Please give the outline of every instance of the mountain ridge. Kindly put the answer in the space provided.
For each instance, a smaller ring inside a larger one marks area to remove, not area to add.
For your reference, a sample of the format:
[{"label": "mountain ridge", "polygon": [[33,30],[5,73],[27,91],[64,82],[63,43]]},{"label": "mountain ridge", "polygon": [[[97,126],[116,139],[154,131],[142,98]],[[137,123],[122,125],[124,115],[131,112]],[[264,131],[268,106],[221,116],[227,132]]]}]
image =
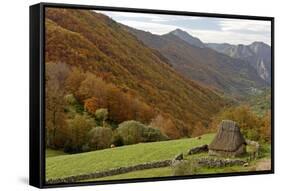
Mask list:
[{"label": "mountain ridge", "polygon": [[168,33],[160,36],[126,26],[123,26],[145,44],[150,47],[157,50],[165,57],[166,57],[176,70],[184,76],[192,79],[198,82],[205,84],[223,92],[227,92],[231,95],[240,95],[241,93],[245,94],[252,85],[256,83],[256,88],[264,86],[263,80],[258,76],[253,68],[247,62],[232,58],[207,47],[201,48],[190,44],[172,33]]},{"label": "mountain ridge", "polygon": [[209,47],[218,52],[229,56],[234,58],[243,60],[250,63],[254,68],[262,79],[266,81],[266,82],[270,84],[271,82],[271,47],[265,43],[256,41],[248,45],[238,44],[240,45],[225,44],[211,43],[205,44]]},{"label": "mountain ridge", "polygon": [[204,48],[206,47],[204,43],[198,38],[191,35],[185,31],[184,31],[180,29],[176,29],[166,34],[172,34],[178,37],[186,42],[187,42],[192,45],[200,48]]}]

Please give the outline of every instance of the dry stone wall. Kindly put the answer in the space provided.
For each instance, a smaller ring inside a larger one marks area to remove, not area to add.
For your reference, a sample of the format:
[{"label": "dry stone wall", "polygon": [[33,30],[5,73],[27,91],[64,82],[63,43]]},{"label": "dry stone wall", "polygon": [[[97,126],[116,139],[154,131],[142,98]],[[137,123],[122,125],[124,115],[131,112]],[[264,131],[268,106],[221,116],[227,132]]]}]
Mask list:
[{"label": "dry stone wall", "polygon": [[170,166],[171,162],[171,160],[162,160],[164,161],[159,161],[155,162],[145,163],[132,166],[125,167],[121,167],[108,170],[99,172],[95,172],[86,174],[71,176],[62,178],[54,179],[50,179],[46,181],[48,185],[49,184],[68,183],[78,182],[82,180],[92,179],[105,177],[107,176],[111,176],[115,175],[122,174],[134,171],[141,170],[156,168],[158,168]]}]

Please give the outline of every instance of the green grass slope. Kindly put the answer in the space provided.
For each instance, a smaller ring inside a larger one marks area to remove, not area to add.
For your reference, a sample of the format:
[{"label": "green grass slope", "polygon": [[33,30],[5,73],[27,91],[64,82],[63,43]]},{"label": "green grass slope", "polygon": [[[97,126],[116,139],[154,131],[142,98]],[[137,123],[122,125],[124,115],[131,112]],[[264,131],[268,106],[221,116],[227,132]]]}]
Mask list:
[{"label": "green grass slope", "polygon": [[64,155],[68,155],[66,153],[60,150],[46,149],[46,155],[47,159],[49,157],[54,157]]},{"label": "green grass slope", "polygon": [[[249,162],[248,166],[235,165],[233,166],[227,166],[222,168],[218,167],[211,168],[205,167],[198,168],[198,169],[195,174],[209,174],[226,173],[241,172],[252,171],[261,170],[260,168],[259,170],[259,165],[264,161],[270,161],[271,155],[271,145],[265,143],[261,145],[260,158],[250,161]],[[144,178],[161,177],[165,177],[172,176],[175,170],[171,167],[165,167],[163,168],[157,168],[137,171],[111,176],[104,177],[102,178],[92,179],[82,180],[82,182],[86,181],[97,181],[112,180],[129,179]],[[207,153],[200,153],[202,154],[190,155],[186,155],[185,154],[184,159],[188,160],[191,159],[195,160],[202,157],[209,157],[211,158]],[[240,158],[246,160],[249,156],[249,154],[246,155],[242,157]],[[250,148],[248,146],[247,148],[247,152],[250,152]],[[212,158],[217,158],[218,157],[214,157]]]},{"label": "green grass slope", "polygon": [[212,139],[214,135],[212,134],[205,134],[201,139],[193,138],[183,139],[168,141],[149,143],[143,143],[127,146],[119,147],[108,149],[85,153],[79,154],[67,155],[63,155],[54,157],[50,157],[46,158],[46,176],[47,180],[57,178],[100,171],[106,170],[119,167],[128,166],[149,162],[162,160],[171,159],[176,155],[181,152],[186,152],[192,147],[204,144],[209,144]]}]

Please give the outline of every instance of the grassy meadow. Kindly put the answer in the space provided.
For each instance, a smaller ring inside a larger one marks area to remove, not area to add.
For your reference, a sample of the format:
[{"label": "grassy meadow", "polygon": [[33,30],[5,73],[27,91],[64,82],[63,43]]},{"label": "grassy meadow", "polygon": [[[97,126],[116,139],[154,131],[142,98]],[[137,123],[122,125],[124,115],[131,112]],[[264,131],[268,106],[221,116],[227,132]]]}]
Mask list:
[{"label": "grassy meadow", "polygon": [[[185,138],[177,140],[149,143],[143,143],[132,145],[106,149],[98,151],[95,151],[78,154],[67,154],[49,149],[46,150],[46,174],[47,180],[52,179],[61,178],[74,175],[85,174],[98,171],[102,171],[125,166],[140,164],[148,162],[172,159],[178,154],[182,152],[185,160],[196,159],[203,157],[208,157],[207,153],[192,155],[187,155],[188,150],[196,146],[210,143],[214,136],[214,134],[204,134],[201,139],[195,138]],[[96,181],[105,180],[128,179],[141,178],[158,177],[173,176],[173,167],[165,167],[163,168],[158,168],[136,171],[123,174],[88,180],[81,180],[84,181]],[[262,144],[262,152],[260,158],[257,160],[250,162],[249,166],[245,167],[241,166],[233,166],[221,168],[200,168],[195,174],[205,174],[250,171],[254,171],[259,160],[270,159],[270,144]],[[244,155],[241,159],[247,159],[248,155]]]},{"label": "grassy meadow", "polygon": [[[46,175],[47,179],[53,178],[57,178],[80,174],[90,173],[92,172],[106,170],[114,168],[133,165],[148,162],[164,160],[169,159],[173,159],[174,156],[182,152],[187,151],[191,148],[199,145],[208,144],[213,138],[214,134],[206,134],[199,140],[195,138],[187,139],[183,139],[168,141],[149,143],[141,143],[133,145],[119,147],[84,153],[78,154],[67,155],[63,155],[52,157],[48,157],[46,160]],[[49,151],[51,150],[47,150],[47,156]]]}]

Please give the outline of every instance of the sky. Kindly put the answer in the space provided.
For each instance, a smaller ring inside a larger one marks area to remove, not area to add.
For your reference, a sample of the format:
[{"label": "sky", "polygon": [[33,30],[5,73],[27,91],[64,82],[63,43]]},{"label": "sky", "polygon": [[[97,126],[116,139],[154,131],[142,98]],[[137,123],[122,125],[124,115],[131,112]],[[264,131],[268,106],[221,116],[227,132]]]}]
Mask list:
[{"label": "sky", "polygon": [[212,18],[205,17],[185,16],[166,15],[158,14],[136,13],[121,12],[105,11],[97,11],[110,17],[116,21],[134,28],[150,32],[154,34],[162,35],[167,33],[178,28],[181,29],[198,38],[205,43],[219,43],[242,44],[246,45],[250,44],[255,41],[261,41],[270,45],[271,37],[271,25],[270,21],[247,20],[241,19],[234,19]]}]

